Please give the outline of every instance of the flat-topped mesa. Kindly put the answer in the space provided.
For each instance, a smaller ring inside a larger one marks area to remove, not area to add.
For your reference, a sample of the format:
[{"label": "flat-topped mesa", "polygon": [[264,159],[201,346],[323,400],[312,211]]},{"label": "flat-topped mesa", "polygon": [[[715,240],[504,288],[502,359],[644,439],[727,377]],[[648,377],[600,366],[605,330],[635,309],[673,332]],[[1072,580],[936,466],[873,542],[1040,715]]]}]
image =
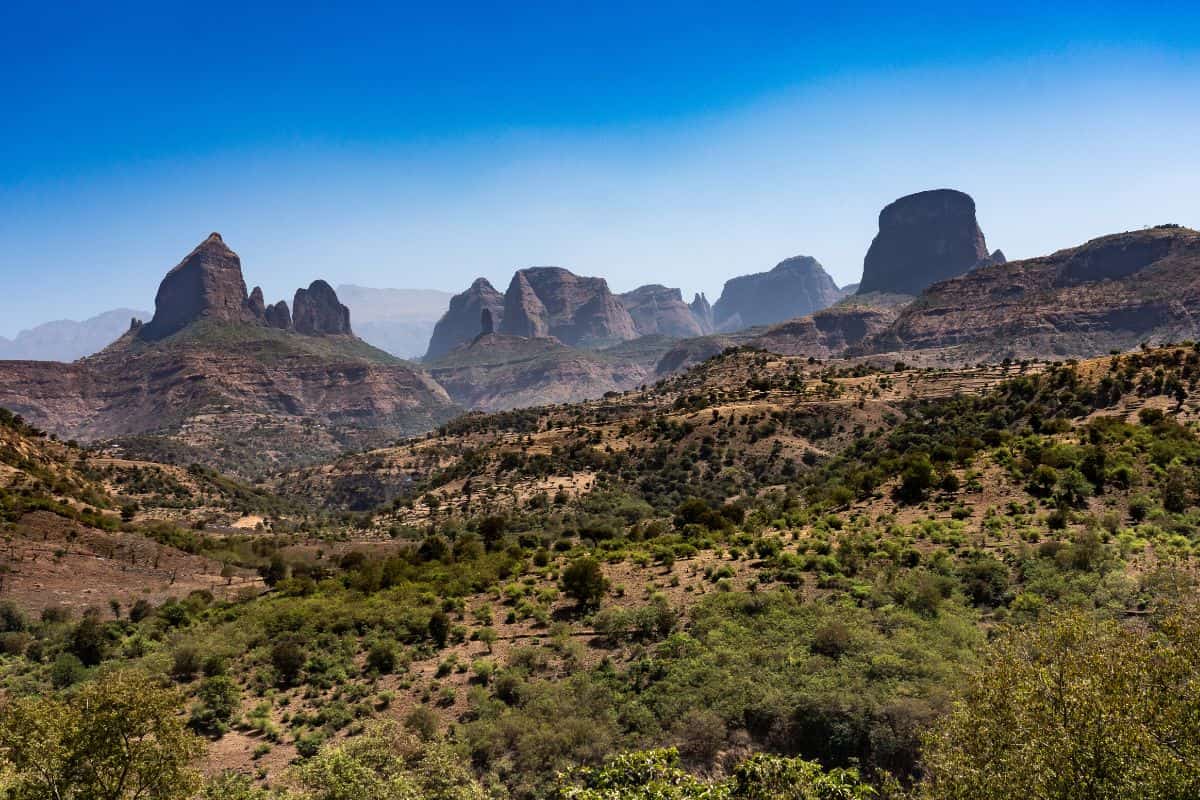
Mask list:
[{"label": "flat-topped mesa", "polygon": [[210,319],[228,322],[255,322],[257,318],[250,305],[239,257],[227,247],[218,233],[212,233],[163,278],[157,293],[155,314],[150,322],[141,327],[138,334],[140,338],[153,341],[170,336],[192,323],[202,319]]},{"label": "flat-topped mesa", "polygon": [[728,330],[776,323],[810,314],[833,305],[842,296],[836,284],[816,259],[809,256],[800,255],[782,261],[770,271],[737,277],[726,282],[720,298],[711,310],[716,328]]},{"label": "flat-topped mesa", "polygon": [[905,196],[886,206],[879,214],[879,229],[864,259],[863,275],[857,293],[879,292],[916,295],[935,283],[961,275],[978,266],[1004,262],[1003,253],[998,250],[989,256],[984,235],[977,222],[975,202],[968,194],[950,189],[937,189]]},{"label": "flat-topped mesa", "polygon": [[482,311],[491,312],[494,328],[498,328],[503,317],[504,297],[483,277],[476,279],[467,290],[451,298],[448,309],[435,326],[425,357],[428,361],[444,355],[460,345],[473,341],[481,331]]},{"label": "flat-topped mesa", "polygon": [[684,338],[702,335],[707,331],[684,301],[680,290],[655,284],[642,286],[632,291],[619,295],[620,301],[633,319],[638,335],[660,334],[673,337]]},{"label": "flat-topped mesa", "polygon": [[328,283],[322,280],[316,280],[306,289],[300,289],[296,291],[292,307],[292,329],[299,333],[309,335],[352,335],[349,309],[339,302],[336,292]]},{"label": "flat-topped mesa", "polygon": [[551,336],[571,346],[598,346],[638,338],[637,329],[628,311],[612,293],[603,278],[578,276],[565,269],[557,267],[535,267],[520,270],[515,274],[506,292],[503,316],[499,330],[501,334],[535,338]]}]

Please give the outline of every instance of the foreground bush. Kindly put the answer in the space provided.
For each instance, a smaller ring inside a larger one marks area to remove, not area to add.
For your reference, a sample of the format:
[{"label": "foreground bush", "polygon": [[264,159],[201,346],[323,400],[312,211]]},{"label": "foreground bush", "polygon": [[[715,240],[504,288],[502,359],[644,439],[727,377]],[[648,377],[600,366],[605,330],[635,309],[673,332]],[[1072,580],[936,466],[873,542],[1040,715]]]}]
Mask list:
[{"label": "foreground bush", "polygon": [[928,739],[924,762],[929,772],[922,796],[926,800],[987,800],[1018,797],[1033,800],[1117,800],[1121,798],[1183,799],[1200,797],[1200,622],[1193,613],[1174,615],[1149,630],[1071,612],[1037,629],[1001,637],[953,710]]},{"label": "foreground bush", "polygon": [[580,770],[577,774],[560,776],[557,792],[557,800],[862,800],[876,796],[875,790],[861,782],[855,770],[835,769],[827,772],[816,762],[757,754],[743,762],[729,779],[709,783],[690,775],[681,768],[677,751],[668,749],[622,755],[609,760],[601,768]]}]

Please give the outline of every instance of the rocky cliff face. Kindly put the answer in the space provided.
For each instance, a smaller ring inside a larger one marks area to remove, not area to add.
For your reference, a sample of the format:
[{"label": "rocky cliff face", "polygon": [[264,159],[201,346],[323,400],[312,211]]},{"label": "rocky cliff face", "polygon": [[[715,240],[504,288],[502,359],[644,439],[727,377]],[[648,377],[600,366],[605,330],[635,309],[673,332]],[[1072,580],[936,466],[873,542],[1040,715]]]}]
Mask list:
[{"label": "rocky cliff face", "polygon": [[713,307],[714,323],[718,329],[733,330],[759,325],[765,325],[807,315],[832,305],[842,296],[837,286],[818,261],[810,256],[796,256],[779,263],[772,271],[738,277],[727,281],[721,296]]},{"label": "rocky cliff face", "polygon": [[451,298],[448,309],[435,326],[425,356],[426,360],[432,360],[444,355],[460,345],[468,343],[481,333],[482,312],[487,309],[491,314],[494,326],[498,327],[503,318],[504,298],[485,278],[477,278],[467,290]]},{"label": "rocky cliff face", "polygon": [[569,345],[587,347],[595,347],[636,338],[638,334],[631,316],[609,289],[604,279],[577,276],[567,270],[556,267],[538,267],[520,270],[515,274],[506,293],[500,329],[501,334],[534,338],[552,336]]},{"label": "rocky cliff face", "polygon": [[308,335],[352,335],[349,309],[339,301],[336,293],[330,285],[322,280],[316,280],[307,289],[300,289],[296,291],[292,307],[292,325],[296,332]]},{"label": "rocky cliff face", "polygon": [[218,233],[213,233],[168,273],[161,283],[156,298],[156,309],[153,319],[141,328],[140,337],[149,341],[162,339],[201,319],[210,319],[227,322],[254,322],[256,317],[249,303],[239,257],[227,247]]},{"label": "rocky cliff face", "polygon": [[862,351],[937,351],[942,360],[957,362],[1033,357],[1086,357],[1134,347],[1144,341],[1161,342],[1200,338],[1200,322],[1193,313],[1200,300],[1200,233],[1174,225],[1113,235],[1044,257],[982,267],[957,278],[935,284],[903,311],[893,326],[868,341]]},{"label": "rocky cliff face", "polygon": [[934,283],[960,275],[978,266],[1002,262],[1004,257],[999,250],[989,256],[983,233],[977,222],[975,203],[969,195],[949,188],[922,192],[900,198],[884,208],[879,215],[879,230],[865,257],[863,274],[858,293],[881,292],[915,295]]},{"label": "rocky cliff face", "polygon": [[707,331],[688,305],[684,303],[680,290],[658,285],[646,285],[618,296],[621,303],[629,313],[639,336],[656,334],[678,338],[683,338],[703,335]]}]

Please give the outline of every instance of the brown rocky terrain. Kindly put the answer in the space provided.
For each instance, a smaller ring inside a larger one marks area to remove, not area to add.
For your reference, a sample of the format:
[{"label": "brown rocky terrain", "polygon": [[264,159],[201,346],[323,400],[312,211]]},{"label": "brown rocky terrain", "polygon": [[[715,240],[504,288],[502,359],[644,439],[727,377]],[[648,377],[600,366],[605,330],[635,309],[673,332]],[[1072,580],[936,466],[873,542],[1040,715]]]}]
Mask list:
[{"label": "brown rocky terrain", "polygon": [[886,206],[879,214],[879,230],[864,259],[863,277],[857,289],[858,293],[883,292],[915,295],[933,283],[958,276],[977,266],[1003,262],[1005,256],[998,250],[989,256],[984,235],[977,222],[974,200],[965,193],[949,189],[938,189],[905,196]]},{"label": "brown rocky terrain", "polygon": [[491,411],[556,403],[572,402],[599,397],[607,392],[629,389],[645,381],[651,372],[653,354],[639,358],[629,353],[612,353],[569,347],[552,338],[529,338],[486,333],[427,365],[430,375],[447,391],[453,401],[467,408]]},{"label": "brown rocky terrain", "polygon": [[1133,348],[1144,342],[1181,341],[1200,337],[1200,323],[1194,314],[1200,297],[1200,232],[1176,226],[1162,226],[1151,229],[1111,235],[1043,257],[982,267],[963,276],[934,285],[901,313],[894,324],[853,352],[923,352],[944,361],[963,362],[1044,356],[1084,357]]},{"label": "brown rocky terrain", "polygon": [[730,331],[760,325],[766,325],[808,315],[834,304],[843,296],[837,286],[817,260],[808,256],[798,256],[782,261],[768,272],[736,277],[726,282],[721,296],[712,307],[715,328]]}]

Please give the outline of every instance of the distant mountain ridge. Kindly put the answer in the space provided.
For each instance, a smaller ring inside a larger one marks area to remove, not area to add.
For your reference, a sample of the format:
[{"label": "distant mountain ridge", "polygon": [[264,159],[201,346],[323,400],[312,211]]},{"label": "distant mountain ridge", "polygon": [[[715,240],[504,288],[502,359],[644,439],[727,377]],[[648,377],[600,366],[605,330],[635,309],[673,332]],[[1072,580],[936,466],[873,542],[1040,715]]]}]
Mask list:
[{"label": "distant mountain ridge", "polygon": [[97,353],[128,331],[134,319],[147,319],[149,312],[125,308],[104,312],[83,321],[65,320],[50,321],[21,332],[12,340],[0,337],[0,360],[21,360],[69,362]]},{"label": "distant mountain ridge", "polygon": [[725,283],[721,296],[711,308],[716,329],[732,331],[759,325],[765,325],[805,316],[833,305],[843,294],[816,258],[800,255],[783,260],[770,271],[732,278]]}]

